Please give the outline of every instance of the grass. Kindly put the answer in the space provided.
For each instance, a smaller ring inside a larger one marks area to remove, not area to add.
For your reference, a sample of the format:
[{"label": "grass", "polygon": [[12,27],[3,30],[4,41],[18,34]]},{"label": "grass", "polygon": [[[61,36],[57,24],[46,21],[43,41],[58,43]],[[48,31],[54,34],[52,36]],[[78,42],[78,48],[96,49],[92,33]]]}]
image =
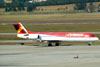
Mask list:
[{"label": "grass", "polygon": [[0,15],[0,22],[15,22],[19,21],[24,22],[100,22],[100,13],[80,13],[76,14],[43,14],[39,15],[41,14],[33,15]]},{"label": "grass", "polygon": [[0,35],[0,40],[24,40],[22,38],[18,38],[17,35]]},{"label": "grass", "polygon": [[51,24],[38,25],[34,25],[28,24],[30,25],[26,25],[26,28],[31,31],[38,32],[100,32],[100,24],[53,24],[55,25]]},{"label": "grass", "polygon": [[[24,24],[25,28],[28,30],[35,32],[100,32],[100,24],[41,24],[43,25],[39,24]],[[0,25],[0,33],[16,33],[16,30],[14,29],[13,25]]]},{"label": "grass", "polygon": [[16,31],[13,26],[14,25],[0,25],[0,33],[9,33],[16,32]]}]

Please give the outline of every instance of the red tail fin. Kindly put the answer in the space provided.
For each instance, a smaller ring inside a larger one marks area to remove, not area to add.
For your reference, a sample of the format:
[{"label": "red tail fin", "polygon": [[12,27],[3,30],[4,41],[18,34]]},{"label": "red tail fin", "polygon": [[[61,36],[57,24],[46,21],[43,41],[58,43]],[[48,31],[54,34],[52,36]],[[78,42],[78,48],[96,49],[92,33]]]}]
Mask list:
[{"label": "red tail fin", "polygon": [[26,30],[22,24],[18,22],[19,23],[13,23],[14,26],[18,33],[18,34],[23,33],[24,34],[28,34],[27,30]]}]

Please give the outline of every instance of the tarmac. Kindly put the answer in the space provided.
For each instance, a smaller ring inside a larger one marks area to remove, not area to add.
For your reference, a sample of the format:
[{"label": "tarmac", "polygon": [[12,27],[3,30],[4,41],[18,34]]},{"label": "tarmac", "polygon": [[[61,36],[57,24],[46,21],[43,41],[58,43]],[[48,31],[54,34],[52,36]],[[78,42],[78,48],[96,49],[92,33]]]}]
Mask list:
[{"label": "tarmac", "polygon": [[62,46],[54,47],[56,46],[51,47],[40,45],[42,46],[36,46],[22,45],[24,46],[20,45],[0,45],[0,67],[100,67],[100,45],[94,45],[90,46],[84,45],[78,45],[74,46],[76,45],[70,46]]}]

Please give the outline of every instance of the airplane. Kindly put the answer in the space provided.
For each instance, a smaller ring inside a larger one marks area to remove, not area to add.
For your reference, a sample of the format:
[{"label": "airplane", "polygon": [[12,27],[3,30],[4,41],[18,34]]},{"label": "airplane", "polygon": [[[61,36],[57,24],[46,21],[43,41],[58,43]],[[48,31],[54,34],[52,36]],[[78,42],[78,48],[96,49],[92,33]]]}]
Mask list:
[{"label": "airplane", "polygon": [[48,44],[48,46],[52,46],[52,43],[55,43],[55,46],[59,46],[61,42],[88,42],[88,44],[90,47],[92,43],[99,40],[100,39],[93,34],[91,33],[65,33],[61,32],[57,33],[54,32],[42,33],[33,32],[26,30],[26,28],[19,22],[15,23],[13,23],[13,25],[17,31],[17,37],[24,38],[24,39],[28,39],[38,42],[47,42]]}]

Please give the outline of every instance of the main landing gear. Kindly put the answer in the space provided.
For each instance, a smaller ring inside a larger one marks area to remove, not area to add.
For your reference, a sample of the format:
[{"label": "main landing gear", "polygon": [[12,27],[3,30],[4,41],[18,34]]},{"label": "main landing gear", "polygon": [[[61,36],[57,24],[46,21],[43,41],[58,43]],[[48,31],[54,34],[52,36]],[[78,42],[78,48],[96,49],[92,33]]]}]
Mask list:
[{"label": "main landing gear", "polygon": [[55,46],[59,46],[60,43],[55,43]]},{"label": "main landing gear", "polygon": [[88,42],[88,46],[91,46],[93,42]]},{"label": "main landing gear", "polygon": [[[61,44],[57,42],[56,44],[55,42],[55,46],[59,46]],[[48,46],[53,46],[52,43],[49,43]]]},{"label": "main landing gear", "polygon": [[91,46],[91,44],[88,44],[88,46]]},{"label": "main landing gear", "polygon": [[52,46],[52,43],[49,43],[48,46]]}]

